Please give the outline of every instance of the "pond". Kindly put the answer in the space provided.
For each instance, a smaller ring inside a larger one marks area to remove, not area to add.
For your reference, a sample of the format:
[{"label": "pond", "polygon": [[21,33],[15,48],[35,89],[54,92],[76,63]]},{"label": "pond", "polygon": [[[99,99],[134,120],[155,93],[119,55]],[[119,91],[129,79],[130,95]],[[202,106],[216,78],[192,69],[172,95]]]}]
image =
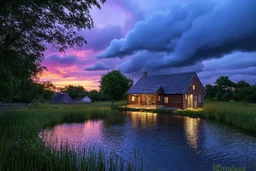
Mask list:
[{"label": "pond", "polygon": [[43,141],[49,146],[53,144],[60,146],[64,144],[68,144],[72,146],[82,145],[87,148],[93,147],[99,149],[114,150],[121,155],[127,160],[132,160],[134,157],[134,151],[136,148],[151,170],[200,170],[201,166],[205,170],[213,170],[214,165],[221,165],[221,167],[240,167],[255,168],[256,144],[256,138],[252,136],[245,134],[238,130],[232,127],[218,123],[197,118],[178,116],[165,115],[152,113],[134,112],[124,112],[125,119],[122,123],[111,125],[102,120],[89,120],[84,123],[61,124],[56,126],[51,129],[46,129],[40,134]]}]

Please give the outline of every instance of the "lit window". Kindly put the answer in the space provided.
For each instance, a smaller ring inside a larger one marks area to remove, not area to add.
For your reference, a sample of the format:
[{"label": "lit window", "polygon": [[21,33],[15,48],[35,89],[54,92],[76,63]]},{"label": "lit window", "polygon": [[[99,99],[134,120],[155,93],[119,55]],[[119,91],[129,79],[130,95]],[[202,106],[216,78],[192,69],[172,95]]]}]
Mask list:
[{"label": "lit window", "polygon": [[193,90],[195,90],[195,85],[193,85]]},{"label": "lit window", "polygon": [[132,101],[135,101],[135,96],[132,96]]},{"label": "lit window", "polygon": [[202,103],[201,94],[198,96],[198,99],[199,103]]},{"label": "lit window", "polygon": [[158,101],[161,101],[161,96],[158,96]]},{"label": "lit window", "polygon": [[168,104],[168,100],[169,102],[168,98],[169,97],[164,97],[164,103]]},{"label": "lit window", "polygon": [[185,94],[185,100],[187,100],[187,94]]}]

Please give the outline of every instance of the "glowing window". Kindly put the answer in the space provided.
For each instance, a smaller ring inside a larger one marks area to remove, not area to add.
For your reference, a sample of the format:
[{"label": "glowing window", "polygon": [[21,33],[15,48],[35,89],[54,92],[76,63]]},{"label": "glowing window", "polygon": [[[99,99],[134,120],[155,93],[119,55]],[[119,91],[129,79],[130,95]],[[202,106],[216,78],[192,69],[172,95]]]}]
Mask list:
[{"label": "glowing window", "polygon": [[185,94],[185,100],[187,100],[187,94]]},{"label": "glowing window", "polygon": [[164,97],[164,103],[168,104],[169,100],[168,101],[168,97]]},{"label": "glowing window", "polygon": [[135,96],[132,96],[132,101],[135,101]]},{"label": "glowing window", "polygon": [[193,90],[195,90],[195,85],[193,85]]},{"label": "glowing window", "polygon": [[161,101],[161,96],[158,96],[158,101]]}]

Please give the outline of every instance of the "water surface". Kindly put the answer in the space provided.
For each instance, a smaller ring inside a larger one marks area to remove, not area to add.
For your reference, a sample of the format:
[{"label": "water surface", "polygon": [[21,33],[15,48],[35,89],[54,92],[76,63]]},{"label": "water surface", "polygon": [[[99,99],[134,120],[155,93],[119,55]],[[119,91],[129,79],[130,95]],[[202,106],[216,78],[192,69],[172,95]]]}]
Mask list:
[{"label": "water surface", "polygon": [[247,167],[247,170],[251,169],[251,164],[256,169],[256,162],[251,163],[256,155],[256,138],[245,134],[238,130],[232,127],[214,122],[204,120],[197,118],[192,118],[180,116],[175,116],[138,112],[125,112],[125,121],[119,124],[111,125],[102,120],[93,121],[89,120],[84,123],[74,124],[64,124],[58,125],[51,129],[47,129],[40,133],[43,141],[49,146],[57,145],[58,146],[67,144],[73,146],[82,145],[87,148],[94,147],[98,149],[114,150],[128,160],[134,159],[134,149],[138,149],[144,161],[149,165],[150,170],[180,170],[200,170],[201,166],[205,170],[213,170],[213,165],[219,164],[224,167]]}]

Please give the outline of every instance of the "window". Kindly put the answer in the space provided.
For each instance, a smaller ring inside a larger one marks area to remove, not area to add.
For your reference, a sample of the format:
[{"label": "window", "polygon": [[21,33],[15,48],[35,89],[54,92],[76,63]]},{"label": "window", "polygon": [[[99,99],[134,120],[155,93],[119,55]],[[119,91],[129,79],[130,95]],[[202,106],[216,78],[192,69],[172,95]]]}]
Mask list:
[{"label": "window", "polygon": [[164,103],[168,104],[169,100],[168,101],[168,97],[164,97]]},{"label": "window", "polygon": [[198,99],[199,103],[202,103],[201,94],[199,94]]},{"label": "window", "polygon": [[158,100],[160,103],[161,99],[161,96],[158,96]]},{"label": "window", "polygon": [[187,100],[187,94],[185,94],[185,100]]},{"label": "window", "polygon": [[195,90],[195,85],[193,85],[193,90]]},{"label": "window", "polygon": [[131,101],[135,101],[135,96],[132,96]]}]

